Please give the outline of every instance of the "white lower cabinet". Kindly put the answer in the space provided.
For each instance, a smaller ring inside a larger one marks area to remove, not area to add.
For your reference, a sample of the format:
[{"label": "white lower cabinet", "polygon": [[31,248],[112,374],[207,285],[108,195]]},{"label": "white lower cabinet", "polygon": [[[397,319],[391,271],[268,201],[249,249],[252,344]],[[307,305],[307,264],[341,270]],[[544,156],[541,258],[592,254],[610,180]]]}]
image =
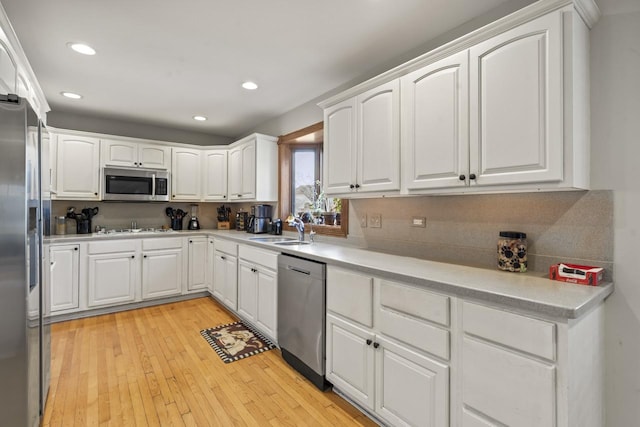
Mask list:
[{"label": "white lower cabinet", "polygon": [[214,239],[213,280],[213,295],[226,306],[233,311],[237,310],[238,295],[237,244],[226,240],[218,239]]},{"label": "white lower cabinet", "polygon": [[327,275],[326,378],[339,390],[353,399],[376,416],[394,426],[449,426],[449,385],[450,377],[449,354],[450,297],[426,291],[414,286],[384,280],[354,271],[328,266]]},{"label": "white lower cabinet", "polygon": [[449,390],[449,368],[446,364],[439,362],[405,346],[399,345],[381,336],[375,336],[375,343],[380,345],[376,352],[375,368],[376,394],[376,402],[375,411],[393,425],[428,426],[448,426]]},{"label": "white lower cabinet", "polygon": [[183,251],[181,238],[171,238],[169,239],[145,239],[142,243],[142,298],[146,299],[178,295],[182,293]]},{"label": "white lower cabinet", "polygon": [[208,240],[205,236],[187,237],[186,239],[188,246],[188,272],[187,287],[188,291],[195,291],[207,289],[207,260]]},{"label": "white lower cabinet", "polygon": [[135,290],[139,282],[138,265],[135,252],[120,252],[108,254],[89,255],[88,260],[88,307],[93,307],[132,302],[136,299]]},{"label": "white lower cabinet", "polygon": [[344,392],[368,409],[374,410],[374,351],[371,345],[375,337],[374,334],[349,322],[343,320],[328,313],[326,332],[326,377],[335,387]]},{"label": "white lower cabinet", "polygon": [[239,256],[238,267],[238,313],[244,318],[252,323],[262,332],[276,341],[277,339],[277,253],[258,249],[241,244],[238,249]]},{"label": "white lower cabinet", "polygon": [[80,252],[78,244],[70,244],[68,245],[51,245],[49,251],[50,271],[49,275],[48,306],[48,312],[53,313],[63,311],[79,309],[79,266]]}]

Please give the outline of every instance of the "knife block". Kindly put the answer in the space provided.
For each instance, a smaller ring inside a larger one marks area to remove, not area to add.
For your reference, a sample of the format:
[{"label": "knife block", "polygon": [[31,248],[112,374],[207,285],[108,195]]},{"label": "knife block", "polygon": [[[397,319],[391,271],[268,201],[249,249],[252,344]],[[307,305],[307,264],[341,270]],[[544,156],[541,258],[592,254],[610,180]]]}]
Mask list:
[{"label": "knife block", "polygon": [[229,230],[230,228],[230,222],[228,221],[218,221],[217,225],[217,229],[224,230]]}]

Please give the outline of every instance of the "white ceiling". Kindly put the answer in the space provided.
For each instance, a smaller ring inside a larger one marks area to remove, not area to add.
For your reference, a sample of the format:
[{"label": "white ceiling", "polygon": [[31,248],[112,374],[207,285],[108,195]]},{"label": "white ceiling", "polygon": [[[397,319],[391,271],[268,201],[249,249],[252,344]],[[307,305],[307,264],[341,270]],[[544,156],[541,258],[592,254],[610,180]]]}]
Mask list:
[{"label": "white ceiling", "polygon": [[[52,110],[82,113],[234,137],[354,79],[366,72],[506,2],[502,0],[176,0],[1,0],[49,102]],[[77,54],[66,46],[68,42],[84,42],[95,48],[99,54],[91,57]],[[261,86],[257,91],[246,91],[239,86],[246,80],[253,80]],[[61,97],[62,90],[84,95],[82,100],[74,101]],[[204,115],[210,119],[205,122],[194,122],[192,115]]]}]

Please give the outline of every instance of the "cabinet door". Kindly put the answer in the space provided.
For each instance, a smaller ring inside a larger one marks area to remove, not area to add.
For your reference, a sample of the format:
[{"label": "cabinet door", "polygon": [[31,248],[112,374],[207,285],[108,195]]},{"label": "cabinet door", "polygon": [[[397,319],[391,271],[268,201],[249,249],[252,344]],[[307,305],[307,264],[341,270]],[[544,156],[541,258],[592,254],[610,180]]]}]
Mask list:
[{"label": "cabinet door", "polygon": [[188,200],[199,201],[201,197],[200,191],[201,179],[200,168],[201,170],[201,153],[199,150],[179,148],[173,148],[172,155],[172,200]]},{"label": "cabinet door", "polygon": [[380,345],[376,352],[376,412],[383,417],[393,425],[405,425],[439,427],[449,426],[449,369],[447,365],[435,361],[406,347],[400,346],[377,335],[375,341]]},{"label": "cabinet door", "polygon": [[203,162],[204,166],[203,175],[203,197],[205,201],[218,200],[227,200],[227,150],[211,150],[203,153]]},{"label": "cabinet door", "polygon": [[257,325],[261,330],[277,341],[277,274],[273,271],[261,268],[257,272],[258,279],[257,288],[258,297],[257,298]]},{"label": "cabinet door", "polygon": [[563,126],[562,13],[553,13],[539,18],[472,47],[470,51],[470,172],[476,176],[470,185],[487,185],[538,182],[559,181],[563,179]]},{"label": "cabinet door", "polygon": [[138,144],[138,166],[146,168],[161,169],[166,170],[170,168],[171,162],[171,153],[170,148],[151,144]]},{"label": "cabinet door", "polygon": [[237,306],[238,313],[245,317],[253,323],[256,323],[257,318],[258,280],[258,273],[254,266],[241,260],[238,263],[238,302]]},{"label": "cabinet door", "polygon": [[356,172],[355,168],[356,160],[356,111],[355,98],[351,98],[324,110],[324,137],[323,154],[324,158],[323,175],[323,186],[326,194],[344,194],[352,191],[356,182]]},{"label": "cabinet door", "polygon": [[358,120],[356,172],[357,170],[356,188],[358,192],[400,190],[400,87],[399,80],[395,80],[363,93],[356,97]]},{"label": "cabinet door", "polygon": [[151,251],[143,253],[142,270],[142,299],[170,296],[181,294],[182,290],[182,249],[169,249],[171,250]]},{"label": "cabinet door", "polygon": [[326,352],[326,377],[336,387],[367,408],[373,410],[374,406],[374,349],[372,345],[374,337],[372,333],[343,320],[331,315],[327,315],[326,337],[327,341]]},{"label": "cabinet door", "polygon": [[556,371],[554,365],[530,358],[511,350],[503,349],[492,343],[487,343],[465,336],[462,345],[462,370],[461,374],[462,392],[462,401],[464,405],[505,425],[526,427],[531,426],[554,426],[556,418]]},{"label": "cabinet door", "polygon": [[242,199],[243,155],[242,148],[236,148],[229,151],[228,156],[228,196],[230,200]]},{"label": "cabinet door", "polygon": [[463,186],[468,182],[468,51],[464,51],[429,65],[402,78],[402,122],[403,136],[402,140],[404,188],[411,190]]},{"label": "cabinet door", "polygon": [[112,140],[101,140],[102,158],[102,162],[104,166],[119,166],[134,167],[138,166],[138,144],[133,142]]},{"label": "cabinet door", "polygon": [[99,200],[99,140],[94,138],[69,135],[58,135],[57,146],[57,160],[56,164],[57,188],[56,199],[68,199]]},{"label": "cabinet door", "polygon": [[212,293],[219,301],[224,302],[225,298],[224,298],[226,283],[226,265],[225,260],[226,256],[222,253],[216,250],[214,254],[213,269]]},{"label": "cabinet door", "polygon": [[215,257],[215,250],[214,241],[212,237],[208,238],[207,267],[207,288],[211,294],[213,294],[214,284],[214,279]]},{"label": "cabinet door", "polygon": [[76,309],[79,307],[79,245],[63,245],[59,246],[51,246],[49,252],[50,268],[49,311],[52,313],[58,311]]},{"label": "cabinet door", "polygon": [[89,255],[88,305],[89,307],[93,307],[106,305],[110,305],[134,301],[135,297],[135,287],[137,284],[137,261],[134,253],[119,253],[115,254],[95,255]]},{"label": "cabinet door", "polygon": [[226,279],[224,283],[224,304],[233,311],[237,311],[238,291],[237,257],[225,255],[224,265],[225,263],[225,277]]},{"label": "cabinet door", "polygon": [[256,141],[254,140],[246,144],[242,149],[242,199],[255,199],[256,177]]},{"label": "cabinet door", "polygon": [[192,237],[188,239],[188,289],[190,291],[203,289],[207,287],[207,249],[208,245],[206,237]]}]

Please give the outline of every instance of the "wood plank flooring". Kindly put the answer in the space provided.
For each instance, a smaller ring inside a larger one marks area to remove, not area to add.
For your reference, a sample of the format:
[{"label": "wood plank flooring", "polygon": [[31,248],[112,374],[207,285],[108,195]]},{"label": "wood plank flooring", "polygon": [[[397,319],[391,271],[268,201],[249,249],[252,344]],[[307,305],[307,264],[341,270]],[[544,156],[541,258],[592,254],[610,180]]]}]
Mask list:
[{"label": "wood plank flooring", "polygon": [[54,324],[52,332],[51,385],[42,426],[251,426],[278,425],[293,426],[371,426],[376,425],[333,392],[321,392],[283,361],[277,349],[225,365],[200,334],[201,330],[237,320],[210,297],[193,300]]}]

